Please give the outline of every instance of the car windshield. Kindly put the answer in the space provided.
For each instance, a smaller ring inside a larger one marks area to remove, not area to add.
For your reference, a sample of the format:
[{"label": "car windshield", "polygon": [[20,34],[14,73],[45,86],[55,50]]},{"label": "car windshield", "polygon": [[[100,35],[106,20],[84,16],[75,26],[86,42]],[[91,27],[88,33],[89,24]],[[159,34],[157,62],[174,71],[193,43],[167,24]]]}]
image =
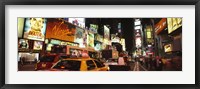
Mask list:
[{"label": "car windshield", "polygon": [[63,59],[70,58],[70,56],[66,55],[61,55],[60,57]]},{"label": "car windshield", "polygon": [[81,61],[73,60],[63,60],[59,62],[52,68],[58,69],[62,69],[72,71],[79,71],[80,69]]},{"label": "car windshield", "polygon": [[117,62],[117,60],[115,59],[109,59],[105,62]]},{"label": "car windshield", "polygon": [[41,63],[42,62],[53,62],[56,56],[52,56],[54,55],[50,56],[44,56],[39,59]]}]

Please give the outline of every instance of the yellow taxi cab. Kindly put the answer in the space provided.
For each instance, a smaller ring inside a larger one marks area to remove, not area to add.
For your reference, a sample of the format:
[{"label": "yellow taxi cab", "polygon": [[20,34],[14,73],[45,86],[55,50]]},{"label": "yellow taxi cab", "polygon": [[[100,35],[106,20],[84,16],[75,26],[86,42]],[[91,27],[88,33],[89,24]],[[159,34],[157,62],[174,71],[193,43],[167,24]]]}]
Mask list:
[{"label": "yellow taxi cab", "polygon": [[68,58],[64,59],[64,58],[60,60],[52,66],[50,70],[53,71],[109,71],[109,67],[106,65],[105,65],[97,60],[93,59],[89,57],[85,57],[87,58]]}]

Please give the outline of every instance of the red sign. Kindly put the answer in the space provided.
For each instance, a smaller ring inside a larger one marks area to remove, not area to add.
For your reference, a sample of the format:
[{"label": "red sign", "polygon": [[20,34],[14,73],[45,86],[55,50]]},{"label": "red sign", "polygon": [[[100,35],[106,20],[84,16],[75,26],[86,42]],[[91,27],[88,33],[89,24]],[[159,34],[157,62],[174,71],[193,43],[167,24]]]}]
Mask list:
[{"label": "red sign", "polygon": [[161,19],[155,26],[155,33],[158,34],[167,27],[167,19],[165,18]]},{"label": "red sign", "polygon": [[69,23],[65,22],[61,20],[55,19],[48,19],[47,27],[46,32],[46,38],[52,38],[62,40],[73,42],[74,42],[75,30],[76,30],[75,26]]}]

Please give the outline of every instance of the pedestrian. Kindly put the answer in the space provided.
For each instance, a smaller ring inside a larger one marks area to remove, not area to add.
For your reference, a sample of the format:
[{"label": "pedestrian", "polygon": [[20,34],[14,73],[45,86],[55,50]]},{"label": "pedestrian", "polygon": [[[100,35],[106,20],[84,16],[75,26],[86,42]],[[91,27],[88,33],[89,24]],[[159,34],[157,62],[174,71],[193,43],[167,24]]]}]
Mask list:
[{"label": "pedestrian", "polygon": [[20,63],[22,67],[24,65],[23,61],[23,57],[20,57]]},{"label": "pedestrian", "polygon": [[163,63],[161,58],[159,57],[157,57],[156,60],[156,67],[155,67],[157,71],[162,71],[163,67]]}]

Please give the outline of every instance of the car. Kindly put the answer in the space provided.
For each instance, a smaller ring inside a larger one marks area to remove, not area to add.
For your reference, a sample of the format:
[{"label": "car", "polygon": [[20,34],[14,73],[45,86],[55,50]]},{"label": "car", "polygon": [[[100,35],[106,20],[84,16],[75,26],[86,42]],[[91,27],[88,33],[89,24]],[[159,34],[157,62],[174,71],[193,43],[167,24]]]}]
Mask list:
[{"label": "car", "polygon": [[109,71],[109,67],[105,65],[97,60],[92,58],[64,58],[60,60],[51,67],[50,71]]},{"label": "car", "polygon": [[109,65],[107,66],[112,65],[118,65],[118,60],[116,59],[110,59],[106,60],[107,61],[103,64],[105,65]]},{"label": "car", "polygon": [[56,62],[63,58],[69,58],[69,56],[64,54],[48,54],[46,55],[42,55],[44,56],[40,57],[35,66],[35,70],[47,70],[51,68]]}]

